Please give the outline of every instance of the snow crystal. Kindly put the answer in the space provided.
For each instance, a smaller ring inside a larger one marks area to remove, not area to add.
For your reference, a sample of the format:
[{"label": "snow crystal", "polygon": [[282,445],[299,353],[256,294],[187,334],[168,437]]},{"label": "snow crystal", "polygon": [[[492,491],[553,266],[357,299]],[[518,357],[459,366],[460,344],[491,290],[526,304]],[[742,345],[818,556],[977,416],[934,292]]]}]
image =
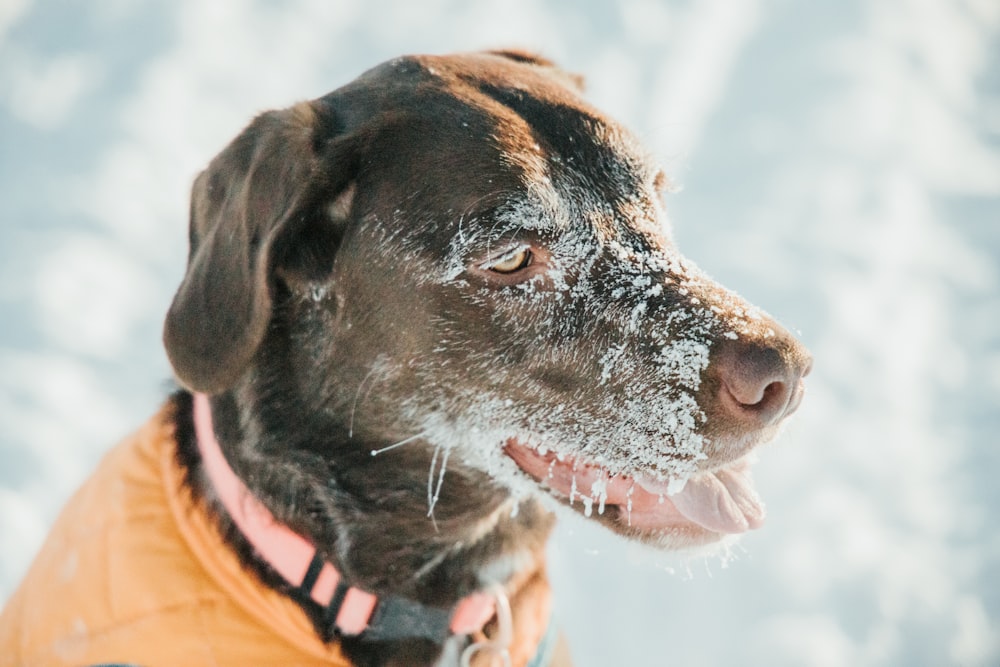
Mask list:
[{"label": "snow crystal", "polygon": [[608,480],[605,478],[600,478],[593,482],[591,488],[591,498],[595,499],[599,502],[598,513],[604,515],[605,505],[607,497],[607,488]]}]

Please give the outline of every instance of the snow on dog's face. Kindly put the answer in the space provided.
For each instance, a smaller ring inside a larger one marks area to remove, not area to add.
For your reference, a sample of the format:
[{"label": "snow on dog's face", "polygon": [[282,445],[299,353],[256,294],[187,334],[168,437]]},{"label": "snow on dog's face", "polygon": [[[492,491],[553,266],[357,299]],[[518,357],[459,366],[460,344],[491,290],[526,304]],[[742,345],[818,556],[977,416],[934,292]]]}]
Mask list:
[{"label": "snow on dog's face", "polygon": [[[394,442],[423,442],[442,454],[437,470],[477,469],[517,494],[555,498],[623,534],[666,546],[700,543],[758,526],[765,512],[749,480],[750,452],[774,435],[782,419],[797,407],[809,356],[778,324],[705,276],[673,247],[659,194],[663,178],[626,131],[579,100],[575,92],[537,67],[525,67],[518,80],[485,82],[472,72],[430,58],[405,64],[422,76],[417,103],[393,118],[393,131],[407,137],[408,150],[396,155],[390,170],[359,180],[353,203],[359,222],[345,237],[336,268],[351,291],[341,293],[343,340],[334,346],[353,352],[348,364],[363,360],[354,375],[375,387],[350,387],[354,430],[374,429]],[[438,478],[431,470],[427,502],[435,503]],[[387,192],[384,183],[408,183],[406,192]],[[396,415],[387,429],[386,414]]]},{"label": "snow on dog's face", "polygon": [[187,387],[209,393],[230,392],[248,441],[248,465],[295,471],[254,492],[288,497],[288,478],[302,479],[329,514],[311,530],[345,533],[345,520],[358,533],[341,541],[381,539],[371,522],[344,518],[381,510],[409,528],[385,553],[412,546],[429,524],[415,506],[426,470],[427,503],[437,514],[443,540],[467,543],[517,507],[506,498],[538,497],[570,506],[617,531],[664,547],[706,542],[759,525],[765,512],[749,480],[750,455],[797,406],[810,361],[807,353],[782,327],[701,273],[674,248],[659,197],[663,178],[628,132],[581,100],[576,80],[541,60],[515,54],[472,54],[463,56],[402,58],[380,66],[326,97],[258,117],[199,177],[194,187],[189,268],[167,319],[165,342],[176,372]]}]

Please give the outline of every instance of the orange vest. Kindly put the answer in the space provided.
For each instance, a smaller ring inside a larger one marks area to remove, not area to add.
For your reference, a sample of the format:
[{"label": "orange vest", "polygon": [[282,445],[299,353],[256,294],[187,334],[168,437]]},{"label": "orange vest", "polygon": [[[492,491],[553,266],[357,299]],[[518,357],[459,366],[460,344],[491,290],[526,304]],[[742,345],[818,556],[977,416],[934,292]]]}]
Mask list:
[{"label": "orange vest", "polygon": [[[211,519],[194,503],[175,458],[176,445],[170,406],[165,408],[134,435],[108,453],[93,474],[68,502],[26,576],[0,614],[0,667],[79,667],[104,663],[126,663],[143,667],[214,666],[351,667],[336,644],[323,644],[302,609],[289,598],[268,588],[244,570],[234,552],[223,543]],[[550,593],[541,560],[535,568],[521,574],[511,601],[514,611],[515,643],[510,647],[514,665],[525,664],[534,653],[548,622]]]},{"label": "orange vest", "polygon": [[269,589],[244,572],[234,553],[225,547],[206,514],[196,508],[175,459],[175,441],[168,407],[136,434],[107,454],[95,473],[69,501],[20,586],[0,613],[0,666],[74,666],[118,662],[150,667],[192,665],[286,665],[350,667],[336,646],[320,642],[304,612],[288,598]]}]

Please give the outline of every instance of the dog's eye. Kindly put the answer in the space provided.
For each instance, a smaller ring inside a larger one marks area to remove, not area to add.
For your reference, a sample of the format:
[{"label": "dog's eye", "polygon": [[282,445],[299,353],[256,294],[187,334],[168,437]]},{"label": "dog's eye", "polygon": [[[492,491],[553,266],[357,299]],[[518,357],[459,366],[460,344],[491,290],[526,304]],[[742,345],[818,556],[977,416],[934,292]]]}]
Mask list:
[{"label": "dog's eye", "polygon": [[533,255],[529,247],[520,247],[505,254],[487,264],[484,268],[495,273],[506,275],[515,273],[531,265]]}]

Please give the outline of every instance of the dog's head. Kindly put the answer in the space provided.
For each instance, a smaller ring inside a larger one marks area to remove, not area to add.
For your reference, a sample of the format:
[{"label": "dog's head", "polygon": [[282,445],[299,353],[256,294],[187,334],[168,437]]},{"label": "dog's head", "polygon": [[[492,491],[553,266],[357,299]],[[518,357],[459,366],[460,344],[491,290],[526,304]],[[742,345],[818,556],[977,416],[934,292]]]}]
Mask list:
[{"label": "dog's head", "polygon": [[[280,458],[280,447],[308,449],[313,461],[350,458],[385,479],[386,495],[410,488],[390,469],[416,457],[453,475],[492,494],[557,498],[623,534],[666,546],[702,543],[758,525],[764,512],[747,476],[750,455],[797,406],[810,362],[807,352],[778,324],[698,271],[673,245],[660,200],[664,177],[627,131],[580,99],[579,81],[538,58],[511,52],[440,57],[411,57],[392,60],[323,98],[260,116],[200,175],[194,187],[189,268],[167,318],[164,340],[178,377],[189,388],[215,394],[226,391],[258,410],[308,429],[311,442],[264,442],[260,449]],[[433,507],[442,488],[432,466],[426,500]],[[373,458],[370,451],[404,443]],[[329,448],[315,440],[329,434]]]}]

